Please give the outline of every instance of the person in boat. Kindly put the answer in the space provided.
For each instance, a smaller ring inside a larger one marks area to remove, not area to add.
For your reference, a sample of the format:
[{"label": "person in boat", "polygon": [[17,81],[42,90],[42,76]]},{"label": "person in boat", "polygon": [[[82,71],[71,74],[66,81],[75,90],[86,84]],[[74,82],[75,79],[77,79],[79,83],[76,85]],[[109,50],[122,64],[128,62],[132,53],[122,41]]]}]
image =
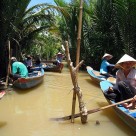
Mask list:
[{"label": "person in boat", "polygon": [[111,64],[107,61],[110,60],[113,56],[107,53],[106,52],[102,58],[102,62],[100,68],[100,74],[105,76],[108,77],[113,76],[110,74],[108,69],[111,67],[113,68],[115,65],[113,64]]},{"label": "person in boat", "polygon": [[61,52],[57,52],[59,53],[56,55],[56,60],[61,63],[63,58],[63,54]]},{"label": "person in boat", "polygon": [[126,54],[116,63],[115,67],[119,68],[119,69],[116,74],[116,84],[112,87],[109,88],[108,91],[105,92],[105,95],[108,99],[113,100],[116,102],[122,101],[130,98],[134,98],[134,100],[128,103],[124,103],[123,106],[126,108],[135,108],[136,92],[136,69],[134,67],[136,64],[136,60],[130,56]]},{"label": "person in boat", "polygon": [[58,66],[62,63],[58,60],[57,60],[53,62],[53,65]]},{"label": "person in boat", "polygon": [[42,67],[41,59],[39,57],[37,58],[36,59],[34,66],[35,67]]},{"label": "person in boat", "polygon": [[10,78],[14,79],[12,80],[14,81],[18,79],[19,78],[24,77],[28,77],[28,71],[26,66],[21,62],[17,61],[18,60],[14,57],[11,57],[12,72],[11,74],[10,72]]},{"label": "person in boat", "polygon": [[30,71],[31,73],[31,69],[33,65],[32,61],[32,57],[29,55],[27,55],[26,65],[29,73]]},{"label": "person in boat", "polygon": [[26,65],[27,57],[25,53],[22,53],[21,55],[22,59],[21,63],[22,61],[26,66],[27,64]]}]

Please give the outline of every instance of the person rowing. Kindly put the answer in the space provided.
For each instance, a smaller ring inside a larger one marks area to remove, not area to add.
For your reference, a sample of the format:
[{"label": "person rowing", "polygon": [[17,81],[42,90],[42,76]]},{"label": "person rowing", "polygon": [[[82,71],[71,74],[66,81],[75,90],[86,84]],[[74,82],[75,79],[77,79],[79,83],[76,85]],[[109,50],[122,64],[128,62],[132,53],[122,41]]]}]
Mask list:
[{"label": "person rowing", "polygon": [[107,78],[112,76],[114,76],[110,74],[109,71],[110,67],[114,68],[113,67],[116,65],[112,64],[111,64],[107,61],[110,60],[113,56],[107,53],[106,52],[102,58],[102,60],[100,68],[100,74],[106,76]]},{"label": "person rowing", "polygon": [[112,87],[109,88],[105,93],[106,98],[111,99],[109,100],[114,100],[116,102],[122,101],[130,98],[134,98],[131,102],[127,103],[123,103],[122,105],[126,108],[135,108],[136,94],[136,70],[134,66],[136,65],[136,60],[130,56],[126,54],[125,54],[115,65],[116,68],[120,68],[119,69],[116,74],[116,84]]}]

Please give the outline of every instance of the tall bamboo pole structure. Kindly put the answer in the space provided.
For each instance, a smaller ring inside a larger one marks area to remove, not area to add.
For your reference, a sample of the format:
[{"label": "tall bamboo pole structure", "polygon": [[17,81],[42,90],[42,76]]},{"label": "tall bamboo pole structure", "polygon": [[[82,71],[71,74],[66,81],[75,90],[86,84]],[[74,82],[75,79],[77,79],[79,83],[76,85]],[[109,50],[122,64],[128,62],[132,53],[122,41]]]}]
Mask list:
[{"label": "tall bamboo pole structure", "polygon": [[80,57],[80,47],[81,37],[82,23],[82,19],[83,5],[83,0],[80,0],[80,8],[79,17],[78,30],[77,43],[77,47],[76,60],[76,67],[78,65]]},{"label": "tall bamboo pole structure", "polygon": [[8,66],[7,73],[6,82],[5,85],[7,89],[8,83],[9,75],[11,71],[10,64],[10,56],[11,58],[10,53],[10,41],[8,39],[8,55],[9,53],[8,60]]},{"label": "tall bamboo pole structure", "polygon": [[[66,52],[67,60],[71,75],[72,82],[74,87],[73,90],[74,93],[75,91],[75,97],[77,94],[79,104],[79,108],[80,112],[81,121],[83,124],[87,122],[87,117],[88,113],[86,108],[85,105],[85,104],[82,98],[82,92],[78,84],[77,75],[78,70],[81,65],[82,65],[84,61],[83,60],[80,62],[79,63],[76,67],[73,66],[73,62],[71,62],[71,60],[68,46],[68,42],[66,40]],[[75,118],[75,114],[73,115],[71,113],[71,118],[72,120],[72,115],[74,119]]]},{"label": "tall bamboo pole structure", "polygon": [[[76,61],[76,67],[78,65],[80,57],[80,48],[81,36],[82,22],[82,14],[83,4],[83,0],[80,0],[80,9],[79,16],[78,31],[77,42],[77,46]],[[72,111],[71,116],[72,114],[71,121],[72,122],[74,122],[75,106],[76,104],[76,91],[73,91],[73,96],[72,107]],[[78,75],[77,73],[76,77]]]}]

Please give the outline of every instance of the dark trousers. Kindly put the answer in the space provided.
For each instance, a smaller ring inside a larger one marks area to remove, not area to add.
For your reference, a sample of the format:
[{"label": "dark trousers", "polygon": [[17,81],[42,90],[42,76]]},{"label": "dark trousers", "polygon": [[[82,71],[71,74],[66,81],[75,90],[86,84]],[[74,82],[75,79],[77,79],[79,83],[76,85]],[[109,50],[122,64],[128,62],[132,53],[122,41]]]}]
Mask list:
[{"label": "dark trousers", "polygon": [[134,97],[134,95],[135,95],[133,90],[131,89],[130,89],[129,85],[124,82],[125,81],[120,81],[118,85],[118,86],[120,93],[120,101],[121,101]]},{"label": "dark trousers", "polygon": [[18,74],[10,74],[9,76],[12,80],[13,78],[13,81],[18,80],[16,79],[20,78],[22,77]]},{"label": "dark trousers", "polygon": [[109,99],[110,100],[112,100],[116,102],[122,101],[130,98],[134,97],[134,95],[135,95],[133,90],[131,89],[130,89],[129,85],[124,82],[125,81],[120,81],[118,84],[118,90],[114,89],[114,86],[113,88],[113,92],[108,90],[107,89],[104,93],[105,97]]}]

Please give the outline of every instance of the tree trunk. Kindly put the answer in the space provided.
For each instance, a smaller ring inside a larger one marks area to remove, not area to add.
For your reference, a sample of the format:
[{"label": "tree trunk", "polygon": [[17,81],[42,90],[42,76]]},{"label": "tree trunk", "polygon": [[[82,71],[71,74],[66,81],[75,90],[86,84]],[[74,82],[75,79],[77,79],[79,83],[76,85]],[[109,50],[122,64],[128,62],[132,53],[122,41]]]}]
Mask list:
[{"label": "tree trunk", "polygon": [[7,71],[7,64],[8,60],[7,62],[7,57],[8,53],[7,52],[7,47],[6,49],[7,45],[6,47],[6,42],[3,41],[5,40],[1,40],[0,45],[0,79],[4,77],[6,77]]}]

